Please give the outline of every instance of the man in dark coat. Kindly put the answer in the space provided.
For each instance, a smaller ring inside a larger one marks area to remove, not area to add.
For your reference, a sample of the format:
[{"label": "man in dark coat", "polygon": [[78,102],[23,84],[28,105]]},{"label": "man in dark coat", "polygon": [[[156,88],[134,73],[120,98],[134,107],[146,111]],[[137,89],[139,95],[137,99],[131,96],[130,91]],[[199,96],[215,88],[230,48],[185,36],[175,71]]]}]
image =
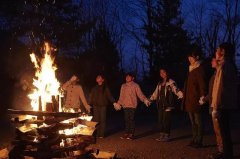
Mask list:
[{"label": "man in dark coat", "polygon": [[233,148],[230,129],[229,124],[229,111],[237,108],[237,87],[238,89],[237,80],[238,82],[237,75],[237,71],[236,66],[234,60],[235,49],[233,45],[229,43],[223,43],[219,45],[216,51],[216,58],[218,62],[218,66],[216,70],[211,96],[211,106],[213,110],[212,113],[212,117],[215,119],[215,123],[218,123],[218,128],[215,132],[217,138],[218,152],[210,156],[210,158],[219,159],[233,159]]},{"label": "man in dark coat", "polygon": [[188,112],[192,127],[192,139],[190,143],[189,142],[189,146],[196,148],[202,147],[203,131],[202,123],[201,110],[202,109],[198,101],[206,95],[206,87],[205,74],[203,66],[201,64],[200,58],[201,52],[200,48],[196,47],[194,47],[188,56],[189,64],[190,62],[189,68],[189,72],[184,85],[184,96],[183,100],[182,107],[184,111]]}]

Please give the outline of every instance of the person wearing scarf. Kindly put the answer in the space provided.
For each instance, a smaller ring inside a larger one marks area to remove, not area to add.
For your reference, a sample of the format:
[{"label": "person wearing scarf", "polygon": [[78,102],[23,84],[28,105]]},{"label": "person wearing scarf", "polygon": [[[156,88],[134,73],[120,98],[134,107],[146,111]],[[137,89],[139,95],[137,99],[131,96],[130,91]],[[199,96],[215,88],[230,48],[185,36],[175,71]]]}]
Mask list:
[{"label": "person wearing scarf", "polygon": [[199,148],[203,146],[202,144],[203,136],[202,115],[201,116],[202,108],[199,102],[200,99],[205,97],[207,92],[206,88],[205,72],[200,60],[201,51],[199,47],[194,47],[188,56],[188,60],[190,64],[189,67],[189,71],[186,79],[184,85],[182,108],[182,109],[188,113],[191,122],[192,130],[192,139],[188,145],[195,148]]}]

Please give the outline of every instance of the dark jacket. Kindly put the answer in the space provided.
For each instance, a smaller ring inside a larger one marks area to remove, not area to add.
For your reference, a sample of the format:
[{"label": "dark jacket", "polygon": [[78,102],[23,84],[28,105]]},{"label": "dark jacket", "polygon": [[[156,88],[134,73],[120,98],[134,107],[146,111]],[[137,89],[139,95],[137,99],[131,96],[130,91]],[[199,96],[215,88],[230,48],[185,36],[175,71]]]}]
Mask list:
[{"label": "dark jacket", "polygon": [[108,102],[114,103],[115,101],[115,99],[113,98],[109,89],[106,85],[100,85],[102,86],[97,85],[93,87],[91,91],[89,101],[90,105],[95,106],[106,106],[110,103]]},{"label": "dark jacket", "polygon": [[220,104],[219,108],[222,109],[233,109],[237,108],[237,100],[238,82],[237,84],[238,79],[237,74],[237,70],[236,66],[233,61],[229,60],[230,59],[225,59],[224,63],[222,67],[222,79],[221,92]]},{"label": "dark jacket", "polygon": [[[164,109],[168,107],[175,107],[177,99],[180,98],[181,98],[180,95],[182,96],[182,93],[178,88],[176,84],[172,79],[168,79],[165,85],[162,88],[162,82],[159,82],[155,90],[152,95],[151,94],[150,100],[156,100],[157,107],[158,109],[162,108]],[[163,88],[165,89],[162,89]],[[161,92],[162,91],[164,92]],[[164,94],[161,94],[162,93]]]},{"label": "dark jacket", "polygon": [[201,109],[199,102],[200,97],[205,96],[207,91],[206,86],[205,74],[204,69],[202,65],[201,65],[190,72],[188,74],[184,84],[184,92],[183,98],[182,109],[188,112],[197,113],[199,113]]}]

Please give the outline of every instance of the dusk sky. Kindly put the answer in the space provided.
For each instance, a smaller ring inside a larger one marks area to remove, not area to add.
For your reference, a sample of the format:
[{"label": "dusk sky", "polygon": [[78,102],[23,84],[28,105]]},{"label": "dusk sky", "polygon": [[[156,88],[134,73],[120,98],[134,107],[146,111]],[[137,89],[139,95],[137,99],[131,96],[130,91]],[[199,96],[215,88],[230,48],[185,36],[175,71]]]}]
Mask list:
[{"label": "dusk sky", "polygon": [[[189,34],[193,32],[195,32],[199,30],[199,21],[201,21],[203,29],[207,29],[207,26],[209,26],[210,20],[210,15],[213,10],[224,11],[223,5],[223,1],[219,0],[182,0],[181,11],[182,13],[182,17],[184,20],[183,28],[187,30]],[[135,39],[132,38],[131,35],[126,34],[124,52],[124,64],[126,69],[131,69],[134,67],[133,63],[135,63],[135,57],[137,57],[139,62],[138,67],[141,67],[142,63],[140,63],[142,57],[144,57],[145,61],[145,65],[147,63],[146,59],[147,57],[143,50],[141,49]],[[142,12],[142,8],[137,5],[138,0],[131,0],[129,1],[128,2],[128,7],[127,9],[125,5],[122,9],[123,9],[122,15],[123,13],[122,22],[123,20],[128,28],[129,29],[138,28],[140,34],[141,34],[141,30],[139,28],[141,28],[142,24],[143,24],[139,17],[144,17],[144,13]],[[240,58],[239,54],[240,54],[239,50],[240,48],[238,44],[237,48],[237,52],[238,56],[236,56],[236,62],[239,69],[240,67]],[[238,31],[240,31],[240,28],[238,28]],[[240,10],[237,11],[240,13]]]}]

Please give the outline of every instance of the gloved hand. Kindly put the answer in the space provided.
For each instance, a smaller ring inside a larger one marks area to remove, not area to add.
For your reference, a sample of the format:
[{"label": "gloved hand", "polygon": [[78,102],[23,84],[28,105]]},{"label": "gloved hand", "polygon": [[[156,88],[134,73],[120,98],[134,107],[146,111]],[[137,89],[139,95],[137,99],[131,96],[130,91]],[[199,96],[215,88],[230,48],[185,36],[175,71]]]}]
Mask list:
[{"label": "gloved hand", "polygon": [[78,78],[77,76],[73,75],[70,80],[72,82],[76,81]]},{"label": "gloved hand", "polygon": [[217,120],[219,113],[217,110],[213,110],[212,112],[212,116],[215,120],[216,118]]},{"label": "gloved hand", "polygon": [[87,111],[87,113],[90,113],[91,111],[91,106],[90,105],[86,105],[86,107],[85,107]]},{"label": "gloved hand", "polygon": [[177,92],[178,99],[182,99],[183,97],[183,93],[180,91]]},{"label": "gloved hand", "polygon": [[151,104],[151,103],[148,99],[146,99],[145,98],[144,103],[148,108]]},{"label": "gloved hand", "polygon": [[116,111],[122,110],[121,109],[121,105],[115,102],[114,104],[113,102],[114,108]]},{"label": "gloved hand", "polygon": [[204,101],[205,97],[203,95],[201,98],[200,96],[199,103],[201,105],[203,105],[205,103],[205,99]]}]

